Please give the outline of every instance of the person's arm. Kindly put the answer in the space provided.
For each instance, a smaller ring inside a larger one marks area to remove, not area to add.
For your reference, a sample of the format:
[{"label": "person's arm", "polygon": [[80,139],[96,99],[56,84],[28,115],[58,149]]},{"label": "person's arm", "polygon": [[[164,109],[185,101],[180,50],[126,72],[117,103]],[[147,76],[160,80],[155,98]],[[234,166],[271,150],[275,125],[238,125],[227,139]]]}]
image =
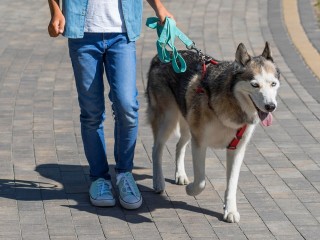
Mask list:
[{"label": "person's arm", "polygon": [[154,10],[157,16],[160,20],[162,24],[164,23],[165,19],[165,17],[169,17],[173,19],[174,19],[173,15],[165,8],[161,1],[162,0],[147,0],[147,1],[149,4]]},{"label": "person's arm", "polygon": [[48,2],[50,10],[51,15],[51,19],[48,26],[48,32],[51,37],[56,37],[63,33],[65,24],[65,19],[60,8],[59,4],[59,0],[48,0]]}]

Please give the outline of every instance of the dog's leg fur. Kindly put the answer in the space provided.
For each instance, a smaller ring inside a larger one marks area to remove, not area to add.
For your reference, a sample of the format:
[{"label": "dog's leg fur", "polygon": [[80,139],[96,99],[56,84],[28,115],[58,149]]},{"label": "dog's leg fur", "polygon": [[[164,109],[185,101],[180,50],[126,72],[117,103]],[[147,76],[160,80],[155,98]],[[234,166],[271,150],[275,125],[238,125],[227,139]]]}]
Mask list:
[{"label": "dog's leg fur", "polygon": [[176,146],[176,167],[175,180],[176,184],[183,185],[185,185],[189,183],[189,181],[185,171],[185,167],[184,162],[186,148],[190,140],[191,136],[189,130],[189,128],[186,122],[183,118],[180,118],[179,124],[180,128],[180,138]]},{"label": "dog's leg fur", "polygon": [[162,167],[162,163],[163,149],[165,144],[166,143],[162,141],[161,137],[157,137],[157,140],[155,140],[153,149],[152,153],[153,165],[153,187],[155,192],[157,193],[161,193],[164,191],[165,187],[165,181],[163,176]]},{"label": "dog's leg fur", "polygon": [[192,148],[192,157],[194,173],[194,182],[187,185],[186,190],[187,194],[191,196],[195,196],[199,194],[204,190],[206,182],[205,181],[205,163],[206,151],[207,147],[202,145],[197,144],[193,138],[192,138],[191,142]]},{"label": "dog's leg fur", "polygon": [[240,174],[240,170],[244,155],[245,149],[245,147],[241,147],[236,150],[227,150],[227,188],[225,194],[225,204],[224,217],[223,217],[225,221],[233,223],[235,222],[239,222],[240,218],[240,214],[237,210],[236,200],[236,196],[239,174]]},{"label": "dog's leg fur", "polygon": [[162,170],[162,162],[163,150],[166,142],[177,125],[178,119],[178,111],[176,108],[169,109],[162,114],[158,112],[155,116],[151,122],[152,127],[154,136],[154,145],[152,154],[153,166],[153,187],[156,193],[162,193],[165,189],[165,182]]},{"label": "dog's leg fur", "polygon": [[235,223],[240,221],[240,215],[237,209],[236,198],[237,189],[240,170],[243,160],[247,144],[254,130],[254,126],[248,126],[245,136],[242,139],[236,150],[227,150],[227,188],[225,192],[225,206],[223,219],[228,222]]}]

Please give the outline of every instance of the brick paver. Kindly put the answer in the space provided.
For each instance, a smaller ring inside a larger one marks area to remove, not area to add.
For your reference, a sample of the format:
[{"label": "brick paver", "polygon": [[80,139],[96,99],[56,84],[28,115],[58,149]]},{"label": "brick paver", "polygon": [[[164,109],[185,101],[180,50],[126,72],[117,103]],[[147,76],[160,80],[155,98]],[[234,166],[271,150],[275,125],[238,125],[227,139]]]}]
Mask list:
[{"label": "brick paver", "polygon": [[[238,194],[238,205],[241,216],[240,224],[229,224],[222,221],[223,199],[225,184],[225,155],[223,150],[208,150],[207,163],[207,186],[204,192],[196,197],[187,196],[184,187],[174,185],[174,152],[176,137],[171,138],[164,153],[164,170],[167,188],[163,196],[152,192],[152,166],[151,162],[152,134],[145,118],[146,103],[144,92],[150,60],[155,54],[155,32],[144,27],[141,38],[137,43],[138,70],[137,74],[140,105],[140,128],[136,151],[134,175],[142,192],[144,203],[140,209],[133,211],[122,210],[118,202],[115,208],[97,208],[90,205],[87,193],[89,183],[87,162],[84,156],[79,127],[79,112],[71,65],[69,60],[66,38],[50,39],[46,32],[49,15],[47,1],[27,0],[1,0],[0,5],[0,206],[0,240],[23,239],[81,240],[90,239],[236,239],[318,239],[320,232],[320,143],[320,131],[319,80],[314,77],[293,46],[284,26],[280,1],[256,0],[189,0],[163,1],[169,10],[174,14],[180,28],[203,50],[219,59],[233,59],[236,46],[243,41],[250,53],[261,54],[265,40],[270,42],[274,57],[282,72],[281,87],[279,94],[279,106],[275,114],[274,124],[268,128],[258,127],[250,144],[241,171]],[[114,167],[113,150],[113,122],[109,104],[105,131],[110,164]],[[302,17],[302,23],[313,41],[319,29],[310,24],[314,18]],[[191,156],[189,147],[186,156],[186,172],[192,180]],[[299,0],[300,12],[312,14],[311,7],[304,7]],[[144,20],[154,12],[145,3]]]}]

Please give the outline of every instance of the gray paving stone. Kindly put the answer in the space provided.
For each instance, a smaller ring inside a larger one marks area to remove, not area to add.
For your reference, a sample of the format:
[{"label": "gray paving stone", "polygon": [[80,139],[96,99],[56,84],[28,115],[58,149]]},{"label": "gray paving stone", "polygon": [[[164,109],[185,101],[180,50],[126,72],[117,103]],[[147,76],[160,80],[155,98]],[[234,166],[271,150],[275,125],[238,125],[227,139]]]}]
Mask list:
[{"label": "gray paving stone", "polygon": [[163,240],[186,240],[191,239],[189,235],[187,233],[181,234],[177,234],[165,233],[161,233],[161,236]]},{"label": "gray paving stone", "polygon": [[231,239],[235,238],[240,239],[247,239],[243,232],[241,230],[238,226],[233,226],[229,224],[225,226],[216,227],[215,229],[214,229],[219,239]]},{"label": "gray paving stone", "polygon": [[289,236],[293,235],[295,236],[299,234],[294,225],[289,221],[272,221],[270,222],[266,222],[266,224],[273,235],[278,236]]},{"label": "gray paving stone", "polygon": [[98,240],[104,240],[106,239],[104,235],[80,235],[78,236],[77,236],[79,240],[81,239],[82,240],[89,240],[93,239]]},{"label": "gray paving stone", "polygon": [[305,239],[309,239],[313,240],[314,238],[314,240],[319,238],[319,236],[320,230],[318,226],[298,226],[297,228],[301,234]]},{"label": "gray paving stone", "polygon": [[133,238],[132,234],[127,224],[121,226],[115,224],[113,225],[102,225],[102,227],[104,234],[107,238],[114,239],[129,239]]},{"label": "gray paving stone", "polygon": [[[310,72],[292,46],[284,26],[280,1],[254,0],[239,0],[163,1],[176,18],[179,26],[186,33],[206,52],[220,59],[234,59],[234,51],[239,42],[244,42],[250,53],[260,54],[266,40],[270,41],[275,60],[282,71],[281,88],[279,92],[279,106],[274,115],[274,124],[269,128],[258,127],[250,144],[241,170],[238,193],[238,206],[241,216],[240,224],[228,224],[222,221],[223,205],[222,201],[226,184],[225,173],[225,152],[220,150],[208,150],[207,169],[207,187],[201,195],[194,197],[186,196],[185,187],[174,185],[174,150],[177,138],[171,138],[167,145],[164,164],[167,186],[165,195],[154,194],[152,188],[152,164],[150,159],[153,139],[151,131],[145,120],[146,105],[144,92],[150,59],[155,55],[155,45],[156,37],[154,31],[143,27],[142,37],[137,43],[137,74],[141,117],[134,172],[144,199],[144,206],[136,211],[122,210],[117,202],[116,208],[96,208],[91,206],[88,200],[89,173],[80,136],[79,112],[71,65],[68,57],[67,42],[65,38],[50,39],[46,32],[49,13],[46,1],[40,4],[37,0],[17,1],[3,0],[0,4],[0,28],[0,107],[0,239],[111,239],[310,239],[318,239],[320,216],[319,210],[320,170],[319,144],[320,138],[319,83]],[[311,40],[317,39],[312,31],[317,30],[310,14],[311,4],[298,0],[302,23]],[[109,150],[113,145],[113,123],[108,102],[108,118],[106,122],[106,139]],[[193,176],[189,147],[186,156],[187,172],[191,180]],[[155,14],[146,4],[144,18]],[[114,164],[113,151],[108,151],[109,163]],[[180,43],[176,43],[181,48],[185,47]]]},{"label": "gray paving stone", "polygon": [[154,219],[156,225],[159,232],[161,233],[165,232],[166,233],[185,233],[186,230],[180,221],[179,218],[160,218],[158,219]]},{"label": "gray paving stone", "polygon": [[198,238],[209,238],[216,239],[217,237],[217,236],[209,223],[207,222],[206,224],[202,223],[202,224],[197,223],[189,224],[184,224],[184,226],[188,234],[191,238],[191,239]]},{"label": "gray paving stone", "polygon": [[286,215],[290,221],[295,225],[293,226],[318,226],[319,223],[316,218],[309,213],[301,214],[295,213],[293,214],[286,214]]}]

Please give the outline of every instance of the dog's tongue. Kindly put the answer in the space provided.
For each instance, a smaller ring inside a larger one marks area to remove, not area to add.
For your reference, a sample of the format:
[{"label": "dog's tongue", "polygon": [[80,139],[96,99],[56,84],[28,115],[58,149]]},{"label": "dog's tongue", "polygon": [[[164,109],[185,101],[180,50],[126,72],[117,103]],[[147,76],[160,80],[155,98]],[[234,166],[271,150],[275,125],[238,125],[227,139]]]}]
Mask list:
[{"label": "dog's tongue", "polygon": [[258,112],[259,116],[260,120],[261,120],[261,124],[264,126],[270,126],[272,123],[273,117],[271,113],[267,113],[260,111]]}]

